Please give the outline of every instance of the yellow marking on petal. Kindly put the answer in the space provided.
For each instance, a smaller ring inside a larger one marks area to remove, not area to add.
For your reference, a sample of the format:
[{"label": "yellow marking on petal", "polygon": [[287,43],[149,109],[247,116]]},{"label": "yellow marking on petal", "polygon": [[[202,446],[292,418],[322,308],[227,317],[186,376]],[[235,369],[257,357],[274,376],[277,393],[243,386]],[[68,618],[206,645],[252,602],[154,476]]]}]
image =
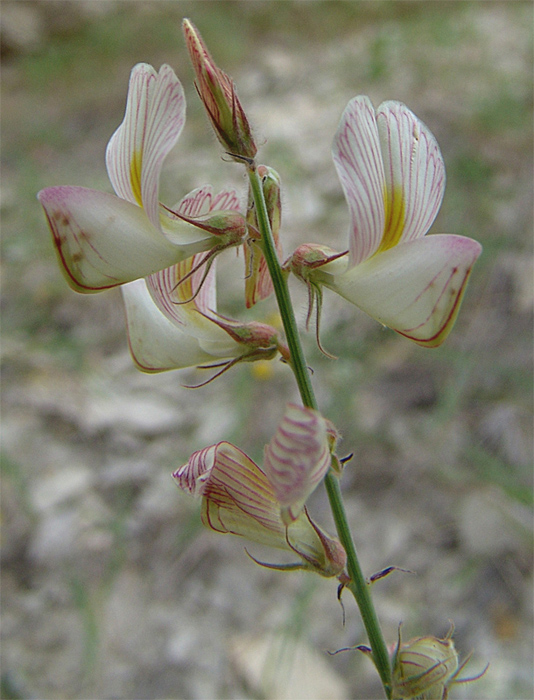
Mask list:
[{"label": "yellow marking on petal", "polygon": [[[274,327],[277,329],[282,329],[283,326],[280,314],[277,312],[271,312],[265,319],[265,323]],[[270,367],[270,362],[269,365]]]},{"label": "yellow marking on petal", "polygon": [[376,253],[379,253],[394,247],[399,243],[404,229],[406,209],[403,195],[402,188],[394,185],[392,191],[384,190],[385,218],[384,232],[381,243]]},{"label": "yellow marking on petal", "polygon": [[133,194],[139,206],[142,206],[141,180],[142,162],[142,151],[135,150],[133,154],[130,166],[130,180]]},{"label": "yellow marking on petal", "polygon": [[251,365],[251,373],[256,379],[264,381],[273,378],[274,372],[271,362],[266,360],[261,360],[256,362]]}]

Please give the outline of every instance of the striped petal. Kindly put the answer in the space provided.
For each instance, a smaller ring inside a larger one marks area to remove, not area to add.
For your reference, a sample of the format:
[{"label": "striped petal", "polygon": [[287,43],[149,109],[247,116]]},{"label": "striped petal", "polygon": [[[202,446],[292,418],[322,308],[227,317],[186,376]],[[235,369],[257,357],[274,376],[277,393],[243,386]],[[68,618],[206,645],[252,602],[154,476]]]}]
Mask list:
[{"label": "striped petal", "polygon": [[194,322],[195,317],[202,326],[203,315],[216,310],[215,262],[206,274],[203,268],[195,269],[203,260],[203,255],[196,255],[171,267],[147,277],[147,286],[151,293],[155,303],[165,315],[179,325],[185,326]]},{"label": "striped petal", "polygon": [[293,404],[289,404],[274,436],[264,451],[264,468],[274,488],[276,496],[282,507],[282,519],[288,524],[296,519],[302,510],[307,499],[325,475],[331,463],[331,456],[327,438],[327,426],[321,414],[314,410]]},{"label": "striped petal", "polygon": [[288,549],[285,527],[280,518],[279,507],[272,487],[263,471],[244,453],[232,444],[225,442],[221,442],[192,455],[188,462],[172,475],[182,489],[203,497],[202,520],[207,527],[224,534],[229,533],[245,537],[252,541],[283,549]]},{"label": "striped petal", "polygon": [[383,237],[377,252],[387,250],[402,242],[412,240],[425,235],[436,217],[442,202],[445,187],[445,168],[438,144],[429,130],[406,106],[399,102],[389,101],[383,103],[377,110],[377,123],[387,187],[385,223]]},{"label": "striped petal", "polygon": [[444,341],[454,324],[472,267],[481,252],[481,244],[469,238],[442,234],[422,238],[401,244],[374,257],[340,275],[328,275],[328,264],[319,269],[317,279],[380,322],[424,347],[436,347]]},{"label": "striped petal", "polygon": [[141,208],[131,203],[113,195],[81,187],[62,186],[47,188],[38,193],[38,198],[45,211],[61,266],[68,282],[75,291],[89,293],[113,287],[146,276],[211,247],[212,236],[185,222],[168,220],[173,232],[174,244],[154,228]]},{"label": "striped petal", "polygon": [[145,372],[156,372],[198,366],[208,362],[213,362],[213,356],[203,350],[200,346],[198,339],[186,333],[182,327],[168,319],[155,305],[144,280],[140,279],[125,285],[121,289],[125,305],[128,341],[131,354],[138,369]]},{"label": "striped petal", "polygon": [[156,228],[160,227],[159,199],[158,195],[160,174],[164,159],[175,144],[185,123],[185,99],[181,83],[169,66],[163,65],[158,74],[150,65],[142,63],[135,66],[131,73],[126,109],[124,119],[109,141],[106,154],[106,163],[111,182],[118,196],[144,208],[151,223]]},{"label": "striped petal", "polygon": [[339,127],[335,136],[332,151],[334,161],[350,211],[351,223],[349,238],[350,265],[354,266],[370,257],[379,247],[383,236],[385,220],[385,194],[386,184],[375,111],[369,98],[361,95],[351,100],[343,113]]},{"label": "striped petal", "polygon": [[241,204],[239,196],[237,192],[234,188],[226,188],[215,194],[211,185],[207,185],[194,190],[188,194],[178,203],[172,208],[184,217],[195,218],[203,216],[207,214],[219,211],[235,211],[239,212],[241,208]]},{"label": "striped petal", "polygon": [[[216,310],[215,262],[206,276],[203,266],[187,277],[202,258],[199,254],[146,278],[146,284],[154,304],[169,321],[182,328],[183,332],[195,338],[213,358],[234,358],[243,354],[244,348],[216,323],[209,318]],[[200,291],[196,291],[201,283]]]}]

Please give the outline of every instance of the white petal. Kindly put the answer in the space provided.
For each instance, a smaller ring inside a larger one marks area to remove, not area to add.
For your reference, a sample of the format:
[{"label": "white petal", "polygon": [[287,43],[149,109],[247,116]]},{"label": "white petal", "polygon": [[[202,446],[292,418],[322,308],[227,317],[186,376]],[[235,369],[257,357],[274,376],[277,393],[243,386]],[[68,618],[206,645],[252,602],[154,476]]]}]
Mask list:
[{"label": "white petal", "polygon": [[189,335],[178,325],[169,320],[155,305],[144,280],[137,280],[121,287],[126,310],[127,330],[130,350],[135,363],[140,370],[147,372],[156,372],[197,366],[214,360],[211,355],[202,350],[197,339]]},{"label": "white petal", "polygon": [[163,65],[158,73],[149,64],[139,64],[132,69],[124,120],[109,141],[106,154],[106,162],[110,179],[117,195],[144,208],[149,219],[155,227],[159,228],[159,206],[158,201],[159,179],[164,159],[175,144],[182,130],[185,120],[185,99],[181,83],[169,66]]},{"label": "white petal", "polygon": [[469,238],[452,235],[433,235],[397,246],[366,261],[360,265],[339,276],[332,276],[322,273],[321,282],[385,325],[423,346],[435,347],[443,342],[454,324],[471,270],[481,251],[481,244]]},{"label": "white petal", "polygon": [[181,260],[210,247],[212,237],[186,222],[171,221],[176,241],[183,239],[183,245],[172,244],[159,230],[154,228],[141,208],[113,195],[85,188],[65,186],[43,189],[37,197],[45,210],[61,265],[72,288],[80,292],[95,292],[122,284],[170,266]]},{"label": "white petal", "polygon": [[351,215],[351,227],[349,238],[350,265],[356,265],[370,257],[379,247],[384,230],[385,214],[384,198],[386,185],[375,113],[372,103],[366,96],[358,96],[349,102],[343,114],[334,141],[332,151],[333,158],[345,195]]},{"label": "white petal", "polygon": [[445,186],[445,168],[438,144],[428,128],[402,103],[393,101],[383,102],[377,110],[377,119],[378,129],[387,185],[386,219],[383,239],[379,251],[387,250],[402,241],[408,241],[425,235],[436,217],[442,202]]}]

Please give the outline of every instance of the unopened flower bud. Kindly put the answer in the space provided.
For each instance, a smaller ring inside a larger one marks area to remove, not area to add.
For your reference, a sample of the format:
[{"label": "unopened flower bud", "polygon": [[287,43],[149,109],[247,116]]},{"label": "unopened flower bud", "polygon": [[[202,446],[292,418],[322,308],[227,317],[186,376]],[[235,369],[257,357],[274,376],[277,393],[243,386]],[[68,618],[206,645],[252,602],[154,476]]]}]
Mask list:
[{"label": "unopened flower bud", "polygon": [[222,145],[229,154],[249,160],[254,160],[257,150],[246,115],[238,99],[233,81],[214,62],[197,29],[188,19],[184,19],[183,28],[187,46],[196,77],[196,87],[217,136]]},{"label": "unopened flower bud", "polygon": [[313,271],[336,260],[340,260],[340,267],[346,267],[346,260],[341,259],[346,256],[347,252],[340,253],[327,246],[316,244],[303,244],[297,248],[289,259],[284,264],[284,269],[288,270],[307,284],[313,281]]},{"label": "unopened flower bud", "polygon": [[[249,192],[247,214],[247,222],[249,226],[249,237],[248,244],[244,246],[246,275],[245,282],[245,300],[247,308],[251,308],[255,303],[268,297],[273,292],[273,285],[266,261],[263,253],[261,237],[252,190],[249,185]],[[282,249],[279,234],[281,219],[280,175],[273,169],[264,165],[258,165],[257,172],[261,181],[273,239],[279,260],[282,260]]]},{"label": "unopened flower bud", "polygon": [[279,332],[273,327],[267,324],[255,321],[244,323],[218,316],[214,316],[210,319],[229,334],[232,339],[248,348],[248,352],[241,357],[242,361],[252,361],[260,359],[270,359],[275,356],[278,351],[286,361],[289,361],[289,351],[286,344],[281,340]]},{"label": "unopened flower bud", "polygon": [[447,700],[449,687],[455,683],[466,683],[476,680],[482,676],[486,669],[474,677],[459,679],[458,675],[468,661],[469,657],[461,664],[452,637],[454,630],[453,624],[443,640],[433,636],[427,636],[414,639],[407,643],[402,643],[400,627],[398,641],[393,658],[392,691],[392,700]]}]

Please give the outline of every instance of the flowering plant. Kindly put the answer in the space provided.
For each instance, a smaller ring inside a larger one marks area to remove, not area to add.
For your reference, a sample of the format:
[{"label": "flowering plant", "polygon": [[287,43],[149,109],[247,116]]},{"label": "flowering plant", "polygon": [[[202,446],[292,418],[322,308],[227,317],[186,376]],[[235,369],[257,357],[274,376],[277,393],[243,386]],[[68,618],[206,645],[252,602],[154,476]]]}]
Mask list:
[{"label": "flowering plant", "polygon": [[[408,339],[429,348],[442,344],[452,328],[481,246],[472,239],[450,234],[426,235],[438,212],[444,193],[445,171],[438,145],[427,127],[400,102],[385,102],[375,111],[368,97],[355,97],[346,107],[334,139],[333,158],[349,208],[351,220],[347,249],[339,252],[323,244],[303,243],[282,264],[280,176],[270,167],[256,163],[257,146],[232,80],[217,66],[193,24],[184,19],[184,32],[196,77],[196,87],[213,128],[228,157],[244,166],[248,180],[246,211],[233,187],[215,194],[209,185],[194,190],[171,208],[159,202],[159,179],[164,159],[177,140],[185,124],[185,100],[181,84],[169,65],[159,70],[140,63],[132,70],[124,119],[107,146],[106,165],[115,195],[72,186],[46,188],[39,193],[61,267],[71,288],[86,293],[122,285],[130,351],[137,368],[148,373],[195,367],[216,369],[210,381],[239,362],[281,358],[293,374],[303,403],[286,405],[273,438],[265,448],[262,467],[226,440],[197,450],[172,476],[182,490],[201,500],[201,522],[216,533],[232,534],[298,557],[297,563],[256,563],[281,570],[301,569],[339,580],[339,592],[348,587],[357,601],[371,646],[359,648],[370,653],[388,698],[445,697],[460,669],[452,638],[422,637],[404,646],[400,639],[392,659],[381,632],[369,585],[396,567],[390,567],[367,580],[363,575],[346,517],[340,483],[345,460],[337,455],[340,434],[318,408],[299,335],[287,282],[291,273],[307,285],[309,296],[308,320],[316,305],[317,342],[324,286]],[[285,333],[259,320],[243,322],[218,313],[216,297],[216,256],[231,247],[245,250],[245,307],[250,308],[274,292]],[[322,482],[327,492],[338,536],[330,536],[312,518],[307,504],[311,494]],[[416,674],[410,673],[415,659],[421,662]]]}]

